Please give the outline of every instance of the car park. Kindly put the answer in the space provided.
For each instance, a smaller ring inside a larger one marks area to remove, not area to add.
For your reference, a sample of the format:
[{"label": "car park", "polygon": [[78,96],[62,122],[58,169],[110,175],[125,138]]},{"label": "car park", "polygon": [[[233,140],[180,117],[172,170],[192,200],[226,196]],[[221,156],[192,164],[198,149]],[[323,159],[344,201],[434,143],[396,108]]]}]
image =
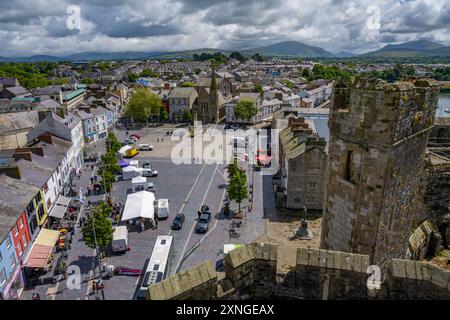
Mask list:
[{"label": "car park", "polygon": [[205,233],[208,231],[209,225],[210,216],[207,214],[201,214],[198,220],[197,219],[196,232],[199,233]]},{"label": "car park", "polygon": [[185,215],[183,214],[177,214],[172,223],[171,228],[173,230],[179,230],[181,229],[183,224],[185,220]]}]

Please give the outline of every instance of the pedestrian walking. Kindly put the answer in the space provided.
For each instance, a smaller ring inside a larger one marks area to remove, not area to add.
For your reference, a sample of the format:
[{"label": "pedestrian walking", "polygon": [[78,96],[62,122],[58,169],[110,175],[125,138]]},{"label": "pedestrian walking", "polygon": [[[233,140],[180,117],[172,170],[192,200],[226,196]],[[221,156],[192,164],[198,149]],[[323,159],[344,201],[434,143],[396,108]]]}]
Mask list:
[{"label": "pedestrian walking", "polygon": [[158,229],[158,218],[156,218],[155,221],[155,228]]},{"label": "pedestrian walking", "polygon": [[201,215],[201,211],[199,209],[198,214],[198,220],[199,220]]},{"label": "pedestrian walking", "polygon": [[157,141],[159,144],[159,137],[157,137]]},{"label": "pedestrian walking", "polygon": [[144,232],[145,230],[144,222],[141,221],[140,225],[141,227],[141,232]]},{"label": "pedestrian walking", "polygon": [[84,216],[81,218],[82,224],[84,227],[86,224],[86,216]]},{"label": "pedestrian walking", "polygon": [[94,182],[94,178],[92,177],[90,178],[91,184]]},{"label": "pedestrian walking", "polygon": [[97,175],[94,176],[94,181],[97,182]]},{"label": "pedestrian walking", "polygon": [[95,278],[92,282],[92,288],[93,294],[96,294],[98,292],[97,281]]}]

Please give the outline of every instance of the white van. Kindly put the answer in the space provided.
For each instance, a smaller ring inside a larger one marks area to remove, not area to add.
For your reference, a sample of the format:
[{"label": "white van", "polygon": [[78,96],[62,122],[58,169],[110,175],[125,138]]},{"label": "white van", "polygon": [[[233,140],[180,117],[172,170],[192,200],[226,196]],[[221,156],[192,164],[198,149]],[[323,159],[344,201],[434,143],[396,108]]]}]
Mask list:
[{"label": "white van", "polygon": [[113,228],[113,232],[112,249],[113,252],[125,253],[129,248],[128,245],[128,231],[126,226],[118,226]]},{"label": "white van", "polygon": [[158,219],[167,219],[169,216],[169,203],[168,199],[159,199],[157,205],[157,215]]},{"label": "white van", "polygon": [[147,168],[143,169],[142,168],[141,175],[144,177],[154,177],[158,175],[158,171],[153,169]]}]

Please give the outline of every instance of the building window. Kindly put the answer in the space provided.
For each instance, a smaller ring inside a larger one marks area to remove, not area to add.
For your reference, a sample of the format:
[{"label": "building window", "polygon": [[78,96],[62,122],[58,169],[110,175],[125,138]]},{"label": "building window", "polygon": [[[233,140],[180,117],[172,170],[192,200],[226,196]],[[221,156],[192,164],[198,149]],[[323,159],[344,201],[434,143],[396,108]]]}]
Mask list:
[{"label": "building window", "polygon": [[22,243],[24,248],[26,248],[27,244],[28,244],[26,234],[24,234],[22,238]]},{"label": "building window", "polygon": [[11,268],[14,269],[16,265],[16,260],[14,254],[11,254],[10,259]]},{"label": "building window", "polygon": [[32,201],[31,201],[26,210],[28,218],[29,217],[30,217],[33,212],[34,212],[35,208],[34,202]]},{"label": "building window", "polygon": [[9,237],[6,238],[6,245],[8,250],[10,248],[12,244],[11,243],[11,238]]},{"label": "building window", "polygon": [[18,246],[18,250],[19,256],[22,256],[23,252],[22,245],[21,241],[19,240]]},{"label": "building window", "polygon": [[2,256],[0,251],[0,263],[2,260]]},{"label": "building window", "polygon": [[48,185],[46,182],[43,188],[44,193],[47,193],[48,189]]},{"label": "building window", "polygon": [[352,157],[352,151],[347,151],[346,161],[345,166],[344,178],[346,181],[350,181],[352,177],[351,167]]},{"label": "building window", "polygon": [[37,204],[38,203],[41,201],[41,198],[42,200],[40,192],[36,195],[35,199]]},{"label": "building window", "polygon": [[17,237],[18,235],[18,230],[17,225],[14,225],[13,228],[14,236]]},{"label": "building window", "polygon": [[23,222],[23,218],[22,216],[19,220],[18,224],[19,224],[20,229],[22,229],[24,225]]},{"label": "building window", "polygon": [[6,274],[4,269],[2,270],[0,270],[0,286],[2,287],[6,282]]}]

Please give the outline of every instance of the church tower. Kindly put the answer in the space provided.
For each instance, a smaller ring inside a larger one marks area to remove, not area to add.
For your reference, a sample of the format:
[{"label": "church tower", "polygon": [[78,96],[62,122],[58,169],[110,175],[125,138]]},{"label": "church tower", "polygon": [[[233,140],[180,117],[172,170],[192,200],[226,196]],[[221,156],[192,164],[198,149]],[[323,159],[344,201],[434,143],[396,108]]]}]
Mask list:
[{"label": "church tower", "polygon": [[386,261],[392,258],[405,259],[415,216],[415,206],[419,197],[420,177],[424,167],[424,159],[429,131],[432,127],[438,102],[439,86],[435,80],[423,79],[405,82],[388,83],[379,79],[360,79],[348,81],[338,81],[333,89],[332,102],[329,121],[330,135],[321,236],[321,248],[369,255],[372,264],[382,265]]},{"label": "church tower", "polygon": [[219,115],[218,96],[218,92],[216,76],[215,72],[215,68],[213,68],[212,71],[210,89],[210,97],[209,110],[210,114],[209,115],[210,118],[212,123],[217,123],[219,120]]}]

